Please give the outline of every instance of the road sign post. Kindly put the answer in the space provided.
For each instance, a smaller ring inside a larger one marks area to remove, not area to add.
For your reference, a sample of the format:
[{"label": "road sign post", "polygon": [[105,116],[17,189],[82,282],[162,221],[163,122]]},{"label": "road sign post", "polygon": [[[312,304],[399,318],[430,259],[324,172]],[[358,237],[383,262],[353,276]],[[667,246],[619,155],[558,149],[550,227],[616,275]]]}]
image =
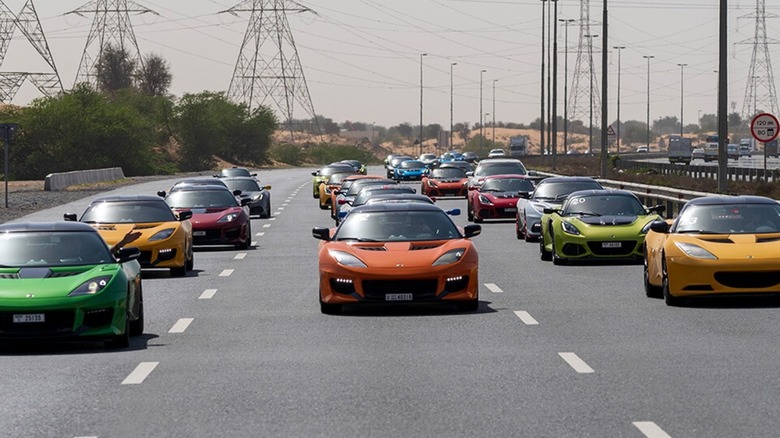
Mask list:
[{"label": "road sign post", "polygon": [[750,128],[751,130],[751,135],[758,141],[763,142],[764,156],[764,174],[766,174],[767,168],[767,156],[766,143],[771,141],[777,138],[779,132],[780,124],[774,115],[767,113],[762,113],[757,115],[752,119]]},{"label": "road sign post", "polygon": [[0,135],[4,142],[4,173],[5,195],[5,208],[9,207],[8,197],[9,159],[9,155],[10,141],[18,125],[13,123],[0,124]]}]

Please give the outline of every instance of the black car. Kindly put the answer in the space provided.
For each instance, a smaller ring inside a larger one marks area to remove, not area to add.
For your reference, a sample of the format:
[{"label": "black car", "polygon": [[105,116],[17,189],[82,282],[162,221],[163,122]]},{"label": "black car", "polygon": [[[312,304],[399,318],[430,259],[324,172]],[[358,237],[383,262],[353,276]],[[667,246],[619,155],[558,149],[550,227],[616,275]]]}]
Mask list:
[{"label": "black car", "polygon": [[241,199],[249,199],[248,206],[250,210],[250,215],[256,215],[262,218],[269,218],[271,214],[270,191],[271,185],[263,186],[255,178],[243,176],[241,177],[229,177],[221,179],[232,192],[240,191],[238,195]]}]

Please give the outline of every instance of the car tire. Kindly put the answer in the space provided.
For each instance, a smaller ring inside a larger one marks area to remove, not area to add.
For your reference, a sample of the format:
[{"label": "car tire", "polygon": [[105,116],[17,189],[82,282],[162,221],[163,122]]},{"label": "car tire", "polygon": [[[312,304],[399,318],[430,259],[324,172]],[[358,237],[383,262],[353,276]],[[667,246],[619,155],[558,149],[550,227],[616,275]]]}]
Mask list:
[{"label": "car tire", "polygon": [[558,254],[554,237],[552,239],[552,247],[551,256],[553,264],[559,266],[568,264],[568,260],[559,256]]},{"label": "car tire", "polygon": [[540,259],[543,261],[551,261],[552,259],[552,253],[549,251],[547,251],[544,245],[544,240],[542,237],[539,242],[540,252]]},{"label": "car tire", "polygon": [[319,204],[319,208],[322,210],[326,210],[330,209],[330,206],[326,204],[320,203]]},{"label": "car tire", "polygon": [[131,332],[129,319],[126,314],[125,323],[125,328],[123,334],[112,337],[105,342],[105,348],[113,350],[116,349],[123,349],[129,347],[130,341],[130,332]]},{"label": "car tire", "polygon": [[185,269],[186,271],[190,271],[194,270],[194,253],[192,248],[190,246],[189,254],[189,258],[186,260],[185,265]]},{"label": "car tire", "polygon": [[270,217],[271,213],[271,209],[270,200],[265,206],[263,213],[262,213],[258,216],[263,219],[271,218]]},{"label": "car tire", "polygon": [[516,225],[516,238],[519,240],[524,240],[525,236],[525,235],[519,226],[520,225]]},{"label": "car tire", "polygon": [[473,222],[474,220],[474,215],[470,204],[467,204],[467,220]]},{"label": "car tire", "polygon": [[245,250],[250,248],[251,246],[251,241],[252,237],[251,232],[251,227],[248,227],[247,232],[246,240],[240,244],[236,245],[237,249],[240,249]]},{"label": "car tire", "polygon": [[139,336],[143,334],[145,321],[144,316],[143,297],[141,291],[139,290],[138,298],[139,300],[138,319],[130,322],[129,328],[130,336]]},{"label": "car tire", "polygon": [[662,291],[664,300],[667,306],[680,306],[683,300],[679,297],[675,297],[670,293],[669,286],[669,280],[668,273],[666,265],[665,256],[662,255],[663,258],[662,263],[662,272],[663,282]]},{"label": "car tire", "polygon": [[473,312],[479,310],[479,299],[464,301],[456,303],[456,306],[459,311],[468,312]]},{"label": "car tire", "polygon": [[185,261],[185,265],[180,267],[174,267],[170,268],[170,273],[171,277],[182,277],[186,276],[187,269],[186,267],[186,263]]},{"label": "car tire", "polygon": [[663,287],[652,285],[649,281],[649,271],[646,253],[643,259],[643,281],[645,292],[647,297],[654,298],[663,298]]}]

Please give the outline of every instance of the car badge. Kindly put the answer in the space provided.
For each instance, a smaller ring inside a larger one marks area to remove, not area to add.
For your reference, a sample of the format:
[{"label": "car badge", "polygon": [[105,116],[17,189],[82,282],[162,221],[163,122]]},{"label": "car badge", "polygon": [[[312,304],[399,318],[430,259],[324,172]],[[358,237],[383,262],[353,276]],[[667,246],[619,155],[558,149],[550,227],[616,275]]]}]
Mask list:
[{"label": "car badge", "polygon": [[404,267],[404,265],[400,263],[396,264],[396,267]]},{"label": "car badge", "polygon": [[752,255],[748,255],[747,258],[747,259],[751,259],[754,257]]},{"label": "car badge", "polygon": [[26,298],[34,298],[34,294],[30,293],[28,293],[27,295],[26,293]]}]

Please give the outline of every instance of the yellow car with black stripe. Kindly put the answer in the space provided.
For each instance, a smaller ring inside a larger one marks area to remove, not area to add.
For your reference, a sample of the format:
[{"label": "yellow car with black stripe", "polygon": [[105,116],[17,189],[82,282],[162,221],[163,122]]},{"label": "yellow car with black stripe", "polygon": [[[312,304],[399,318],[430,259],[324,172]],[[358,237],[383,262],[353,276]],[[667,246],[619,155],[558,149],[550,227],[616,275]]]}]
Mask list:
[{"label": "yellow car with black stripe", "polygon": [[[130,232],[140,232],[141,236],[129,246],[136,247],[142,252],[138,260],[142,268],[169,268],[172,276],[181,277],[194,268],[193,236],[191,220],[192,212],[186,211],[175,214],[162,198],[157,196],[135,195],[105,197],[94,200],[78,221],[92,225],[109,245],[114,245]],[[76,221],[76,214],[65,214],[65,220]]]}]

